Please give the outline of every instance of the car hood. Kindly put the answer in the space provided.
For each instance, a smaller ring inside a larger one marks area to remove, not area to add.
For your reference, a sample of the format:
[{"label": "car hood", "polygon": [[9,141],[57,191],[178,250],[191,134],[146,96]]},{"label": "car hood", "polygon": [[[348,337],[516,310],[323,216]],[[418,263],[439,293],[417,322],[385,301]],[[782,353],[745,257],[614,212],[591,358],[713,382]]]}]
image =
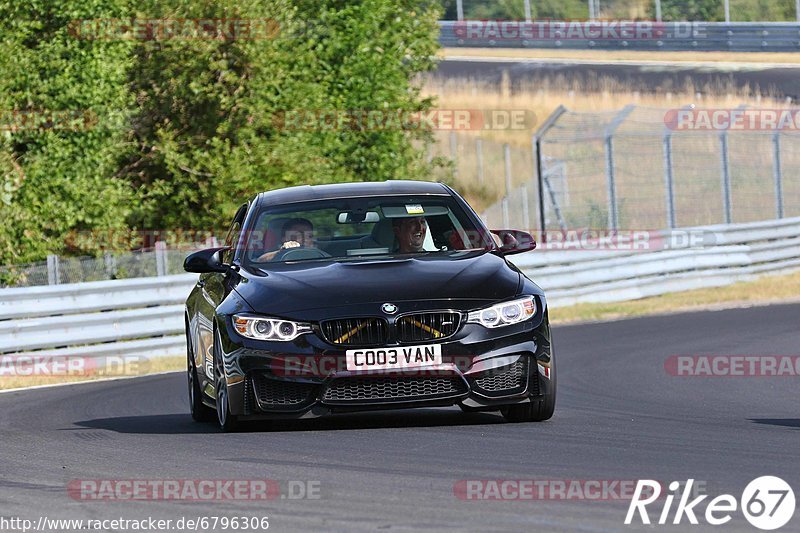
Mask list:
[{"label": "car hood", "polygon": [[268,269],[242,273],[242,280],[235,288],[255,312],[290,317],[297,311],[339,308],[351,308],[358,313],[360,305],[390,302],[396,304],[407,302],[401,309],[411,309],[429,307],[433,301],[452,300],[455,308],[463,308],[512,297],[516,295],[521,283],[521,273],[502,258],[487,252],[458,252],[376,260],[340,261],[310,261],[270,265]]}]

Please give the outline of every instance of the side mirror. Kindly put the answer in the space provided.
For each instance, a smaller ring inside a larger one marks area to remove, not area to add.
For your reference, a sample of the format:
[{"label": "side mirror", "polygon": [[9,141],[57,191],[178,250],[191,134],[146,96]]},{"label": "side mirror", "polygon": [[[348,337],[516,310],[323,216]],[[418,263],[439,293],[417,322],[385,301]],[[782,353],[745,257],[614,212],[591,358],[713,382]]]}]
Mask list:
[{"label": "side mirror", "polygon": [[526,252],[536,249],[536,242],[531,234],[523,231],[515,230],[491,230],[492,233],[500,238],[502,245],[495,252],[503,256]]},{"label": "side mirror", "polygon": [[230,269],[229,265],[222,263],[220,256],[220,252],[231,248],[226,246],[206,249],[195,252],[187,256],[184,261],[183,267],[186,272],[199,273],[207,273],[216,272],[225,273]]}]

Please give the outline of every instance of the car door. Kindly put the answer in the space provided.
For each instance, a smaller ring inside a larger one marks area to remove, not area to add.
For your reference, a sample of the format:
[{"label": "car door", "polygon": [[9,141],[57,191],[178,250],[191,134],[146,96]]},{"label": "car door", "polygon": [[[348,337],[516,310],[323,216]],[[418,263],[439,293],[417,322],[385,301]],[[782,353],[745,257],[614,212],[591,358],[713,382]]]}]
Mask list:
[{"label": "car door", "polygon": [[[213,323],[217,308],[232,290],[235,283],[232,277],[237,277],[235,273],[215,273],[202,274],[198,282],[201,297],[197,299],[198,333],[197,345],[203,356],[202,373],[213,382]],[[222,262],[229,265],[233,263],[234,249],[238,242],[249,204],[243,204],[237,212],[225,238],[224,245],[230,248],[221,252]]]}]

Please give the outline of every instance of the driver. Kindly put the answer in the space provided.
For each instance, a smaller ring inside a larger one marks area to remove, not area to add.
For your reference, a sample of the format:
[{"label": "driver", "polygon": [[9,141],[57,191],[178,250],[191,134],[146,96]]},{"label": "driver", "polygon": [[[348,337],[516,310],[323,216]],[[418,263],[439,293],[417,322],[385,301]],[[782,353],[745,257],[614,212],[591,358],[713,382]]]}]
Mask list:
[{"label": "driver", "polygon": [[392,220],[393,230],[399,246],[398,253],[415,253],[424,251],[423,247],[428,227],[425,217],[402,218],[396,218]]},{"label": "driver", "polygon": [[256,262],[263,262],[272,260],[282,250],[300,247],[312,248],[316,247],[314,239],[313,224],[308,220],[304,218],[292,218],[284,223],[281,232],[283,244],[276,250],[264,253],[256,259]]}]

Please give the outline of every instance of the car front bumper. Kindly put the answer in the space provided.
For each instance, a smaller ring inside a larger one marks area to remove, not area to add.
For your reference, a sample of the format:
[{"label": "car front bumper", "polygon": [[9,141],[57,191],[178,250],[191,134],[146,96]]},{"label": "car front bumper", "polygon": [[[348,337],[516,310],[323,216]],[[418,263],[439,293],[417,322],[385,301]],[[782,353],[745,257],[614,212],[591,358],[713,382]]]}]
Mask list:
[{"label": "car front bumper", "polygon": [[328,345],[315,337],[277,346],[273,343],[253,342],[228,334],[224,342],[231,413],[246,419],[315,417],[340,412],[460,405],[469,410],[495,410],[505,405],[540,399],[549,392],[552,356],[548,318],[546,313],[537,320],[494,331],[472,324],[467,325],[454,337],[442,342],[442,364],[401,370],[347,371],[345,361],[345,349]]}]

